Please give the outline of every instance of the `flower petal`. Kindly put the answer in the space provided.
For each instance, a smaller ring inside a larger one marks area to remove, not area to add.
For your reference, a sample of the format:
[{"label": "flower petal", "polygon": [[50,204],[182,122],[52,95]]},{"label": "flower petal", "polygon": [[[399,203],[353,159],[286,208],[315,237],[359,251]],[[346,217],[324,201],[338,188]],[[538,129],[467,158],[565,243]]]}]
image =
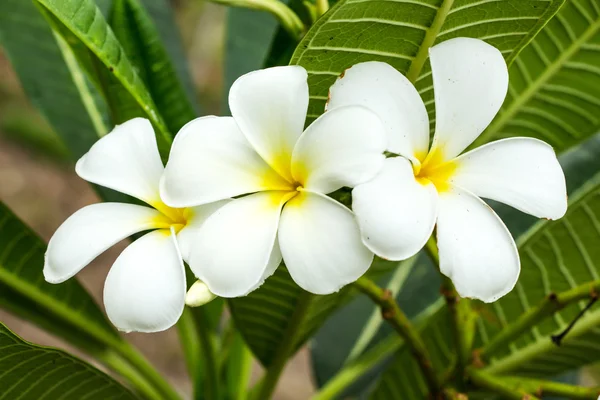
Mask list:
[{"label": "flower petal", "polygon": [[282,205],[289,195],[287,192],[273,192],[257,193],[234,200],[219,209],[208,218],[200,230],[197,242],[191,253],[190,267],[197,277],[208,285],[211,291],[220,297],[235,297],[245,295],[258,286],[262,281],[274,248]]},{"label": "flower petal", "polygon": [[542,141],[531,138],[510,138],[487,144],[461,156],[455,160],[457,168],[451,179],[452,183],[465,189],[478,196],[502,202],[512,206],[522,211],[540,218],[559,219],[567,212],[567,198],[565,178],[561,167],[551,146]]},{"label": "flower petal", "polygon": [[487,302],[493,302],[511,291],[517,282],[520,270],[520,261],[515,243],[505,225],[491,208],[480,199],[467,191],[455,187],[440,193],[437,233],[441,272],[450,278],[461,296],[474,298]]},{"label": "flower petal", "polygon": [[458,155],[477,138],[490,123],[499,110],[505,98],[508,88],[508,69],[502,54],[494,47],[478,39],[466,38],[454,38],[430,48],[430,57],[434,89],[436,113],[436,127],[432,149],[441,152],[440,159],[449,160]]},{"label": "flower petal", "polygon": [[104,302],[107,314],[112,323],[120,330],[126,332],[156,332],[166,330],[175,324],[183,312],[186,289],[186,282],[183,262],[177,248],[175,236],[168,230],[162,229],[144,235],[126,248],[117,259],[110,270],[104,288]]},{"label": "flower petal", "polygon": [[352,105],[362,105],[377,113],[385,125],[388,138],[387,150],[414,160],[427,153],[429,146],[429,121],[425,106],[413,84],[403,75],[391,66],[382,62],[371,61],[357,64],[346,70],[343,74],[330,89],[330,98],[326,107],[329,111],[341,106]]},{"label": "flower petal", "polygon": [[415,180],[411,163],[402,157],[395,157],[386,159],[383,169],[374,179],[355,188],[352,193],[353,202],[352,207],[361,230],[362,240],[367,247],[380,257],[391,260],[404,260],[416,254],[425,244],[433,231],[437,215],[437,192],[435,187],[431,182],[421,183]]},{"label": "flower petal", "polygon": [[87,206],[77,211],[71,216],[59,227],[50,240],[45,256],[45,263],[43,271],[46,281],[50,283],[60,283],[73,276],[105,250],[122,240],[135,233],[160,226],[161,214],[152,208],[136,205],[116,203],[100,203]]},{"label": "flower petal", "polygon": [[218,117],[210,116],[196,119],[185,125],[177,135],[170,152],[170,157],[160,184],[162,200],[168,205],[174,207],[186,207],[204,204],[248,193],[273,189],[289,189],[290,185],[271,168],[265,162],[256,152],[245,138],[231,117]]},{"label": "flower petal", "polygon": [[232,115],[248,140],[267,163],[281,175],[291,181],[289,166],[294,146],[303,131],[308,105],[308,94],[307,73],[304,68],[297,66],[284,66],[264,69],[246,74],[236,80],[232,86],[229,95],[229,104]]},{"label": "flower petal", "polygon": [[298,141],[293,153],[292,162],[292,174],[295,180],[308,189],[322,193],[330,193],[344,186],[352,187],[370,179],[380,170],[384,160],[385,142],[385,132],[380,120],[373,112],[361,106],[347,106],[338,108],[324,114],[308,127]]},{"label": "flower petal", "polygon": [[279,231],[279,242],[285,263],[294,281],[305,290],[317,294],[327,294],[335,292],[345,285],[354,281],[364,274],[372,263],[373,253],[366,248],[361,241],[359,229],[352,212],[341,204],[326,196],[311,192],[303,191],[286,204],[282,213]]},{"label": "flower petal", "polygon": [[116,127],[92,146],[89,152],[79,159],[76,165],[76,172],[82,178],[88,181],[135,197],[151,205],[160,201],[159,190],[159,182],[164,169],[159,153],[153,128],[148,119],[134,118]]},{"label": "flower petal", "polygon": [[185,211],[185,215],[187,222],[186,226],[177,234],[178,245],[184,261],[189,263],[192,249],[193,249],[197,242],[200,229],[206,220],[216,211],[223,206],[231,201],[230,199],[223,200],[195,207],[187,208]]}]

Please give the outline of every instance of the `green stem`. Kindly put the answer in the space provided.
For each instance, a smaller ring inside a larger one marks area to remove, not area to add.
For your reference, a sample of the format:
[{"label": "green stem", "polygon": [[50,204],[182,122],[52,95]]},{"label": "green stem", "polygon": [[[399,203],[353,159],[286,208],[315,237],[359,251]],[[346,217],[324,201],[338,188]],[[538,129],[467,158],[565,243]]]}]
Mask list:
[{"label": "green stem", "polygon": [[197,390],[195,394],[197,399],[215,400],[219,399],[219,370],[216,355],[216,339],[210,330],[210,322],[204,307],[199,307],[195,309],[197,320],[197,324],[196,328],[200,341],[200,354],[205,366],[202,369],[205,374],[205,381],[204,394]]},{"label": "green stem", "polygon": [[[445,299],[452,317],[455,340],[457,348],[457,370],[461,380],[464,376],[464,371],[471,361],[471,353],[475,332],[476,314],[473,312],[470,299],[461,298],[457,292],[451,280],[440,271],[442,278],[442,284],[441,291]],[[426,250],[439,270],[439,255],[436,241],[433,234],[426,245]]]},{"label": "green stem", "polygon": [[520,387],[540,397],[545,396],[558,396],[574,400],[578,399],[589,400],[596,400],[600,395],[600,387],[591,388],[578,386],[557,382],[548,381],[518,377],[502,377],[503,380],[514,387]]},{"label": "green stem", "polygon": [[538,398],[518,387],[511,387],[504,379],[496,377],[490,374],[472,367],[468,367],[466,371],[471,383],[480,389],[502,395],[504,398],[512,400],[539,400]]},{"label": "green stem", "polygon": [[306,31],[304,24],[297,14],[284,3],[278,0],[211,0],[214,2],[228,6],[246,8],[269,12],[277,19],[285,30],[295,39],[299,41]]},{"label": "green stem", "polygon": [[146,381],[151,383],[162,395],[162,399],[178,400],[181,398],[177,393],[168,383],[161,374],[159,374],[145,358],[130,345],[125,342],[117,345],[115,342],[114,348],[129,364],[135,368],[139,374],[144,377]]},{"label": "green stem", "polygon": [[125,379],[129,383],[141,394],[146,398],[153,400],[162,400],[163,398],[162,394],[155,389],[139,372],[114,351],[107,351],[95,356],[112,370]]},{"label": "green stem", "polygon": [[600,290],[600,280],[587,283],[559,294],[551,293],[547,296],[536,306],[530,309],[519,317],[515,322],[506,327],[497,335],[484,346],[480,349],[475,351],[476,356],[482,360],[486,360],[522,334],[546,318],[551,316],[568,305],[586,298],[593,298],[597,297]]},{"label": "green stem", "polygon": [[291,319],[287,327],[284,335],[284,339],[278,348],[275,356],[265,375],[254,392],[253,398],[259,400],[266,400],[270,399],[274,391],[279,378],[288,359],[296,348],[296,335],[297,331],[304,319],[312,298],[311,294],[303,291],[300,296],[297,302]]},{"label": "green stem", "polygon": [[371,280],[363,276],[356,281],[353,285],[380,306],[383,318],[395,329],[411,348],[412,353],[420,368],[423,374],[431,395],[434,399],[441,391],[441,387],[437,376],[433,368],[430,356],[427,349],[418,332],[412,325],[410,321],[398,306],[392,296],[390,290],[384,290],[379,287]]},{"label": "green stem", "polygon": [[329,7],[329,3],[328,0],[316,0],[315,6],[316,4],[317,17],[318,17],[324,14],[328,11]]},{"label": "green stem", "polygon": [[200,338],[194,317],[191,309],[186,307],[181,317],[177,323],[177,326],[189,375],[193,383],[194,399],[199,399],[204,396],[201,389],[204,379],[204,371],[200,364],[201,344]]}]

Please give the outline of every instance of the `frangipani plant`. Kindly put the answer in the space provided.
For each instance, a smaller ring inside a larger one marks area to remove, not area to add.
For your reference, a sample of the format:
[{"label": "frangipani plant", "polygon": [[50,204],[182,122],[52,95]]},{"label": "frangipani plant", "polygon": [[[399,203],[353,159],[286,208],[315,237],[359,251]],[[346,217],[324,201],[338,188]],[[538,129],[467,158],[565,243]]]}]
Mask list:
[{"label": "frangipani plant", "polygon": [[[289,358],[305,344],[310,344],[318,399],[363,397],[389,399],[459,398],[472,397],[538,398],[549,395],[597,399],[598,389],[554,381],[557,376],[600,360],[597,343],[600,314],[595,305],[600,273],[597,267],[600,211],[598,194],[600,103],[600,9],[595,0],[403,1],[278,2],[225,2],[231,6],[261,9],[263,14],[232,8],[228,11],[224,75],[231,116],[208,117],[196,104],[169,3],[162,0],[6,0],[0,4],[0,41],[29,97],[70,151],[80,177],[137,199],[96,187],[103,202],[83,208],[63,223],[47,246],[4,205],[0,206],[0,306],[60,337],[108,368],[112,377],[61,351],[32,346],[0,326],[0,386],[5,397],[26,399],[187,398],[190,394],[172,386],[116,330],[158,331],[177,324],[196,399],[269,399]],[[133,235],[132,241],[116,260],[105,284],[104,300],[108,319],[73,275],[115,242]],[[493,202],[491,212],[477,196],[498,200],[545,220],[536,223]],[[253,357],[266,368],[259,382],[249,382]],[[475,229],[488,221],[498,229]],[[437,222],[438,244],[430,237]]]}]

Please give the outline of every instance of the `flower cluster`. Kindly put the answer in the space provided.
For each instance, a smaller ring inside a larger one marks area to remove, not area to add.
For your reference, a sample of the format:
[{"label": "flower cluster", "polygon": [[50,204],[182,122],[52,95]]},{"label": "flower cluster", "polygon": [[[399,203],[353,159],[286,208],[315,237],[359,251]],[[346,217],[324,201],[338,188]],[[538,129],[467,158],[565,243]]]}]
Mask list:
[{"label": "flower cluster", "polygon": [[[375,255],[392,260],[403,260],[419,252],[436,228],[441,272],[452,279],[460,295],[490,302],[512,290],[521,269],[516,245],[502,221],[480,197],[501,201],[533,216],[554,219],[562,217],[567,208],[565,178],[551,146],[532,138],[504,139],[461,154],[481,134],[501,108],[508,89],[508,70],[500,51],[478,39],[456,38],[432,47],[430,57],[436,108],[435,133],[430,147],[428,113],[416,89],[402,74],[383,62],[365,62],[349,68],[332,87],[326,112],[304,130],[309,98],[306,70],[296,66],[269,68],[244,75],[233,84],[228,98],[232,117],[201,117],[186,124],[176,136],[166,167],[161,163],[152,126],[146,119],[135,119],[122,124],[97,142],[75,167],[82,179],[131,195],[147,205],[104,203],[87,206],[74,214],[57,231],[48,245],[44,274],[47,282],[58,283],[70,278],[110,246],[133,234],[150,230],[125,249],[113,265],[105,282],[104,301],[109,319],[122,331],[154,332],[168,328],[178,320],[184,308],[186,293],[184,261],[199,280],[188,294],[189,304],[200,304],[213,296],[234,297],[246,295],[261,285],[283,261],[296,283],[309,292],[328,295],[365,274]],[[352,211],[327,195],[343,187],[352,188]]]}]

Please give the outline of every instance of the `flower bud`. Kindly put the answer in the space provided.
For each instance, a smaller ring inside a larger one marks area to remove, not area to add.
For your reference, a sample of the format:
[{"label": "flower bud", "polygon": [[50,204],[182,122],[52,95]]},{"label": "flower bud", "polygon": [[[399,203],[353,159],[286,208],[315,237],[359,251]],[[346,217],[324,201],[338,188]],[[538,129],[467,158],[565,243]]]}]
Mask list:
[{"label": "flower bud", "polygon": [[185,299],[185,304],[191,307],[196,307],[201,306],[208,303],[217,297],[217,296],[210,291],[208,287],[203,281],[197,280],[190,288],[187,293]]}]

